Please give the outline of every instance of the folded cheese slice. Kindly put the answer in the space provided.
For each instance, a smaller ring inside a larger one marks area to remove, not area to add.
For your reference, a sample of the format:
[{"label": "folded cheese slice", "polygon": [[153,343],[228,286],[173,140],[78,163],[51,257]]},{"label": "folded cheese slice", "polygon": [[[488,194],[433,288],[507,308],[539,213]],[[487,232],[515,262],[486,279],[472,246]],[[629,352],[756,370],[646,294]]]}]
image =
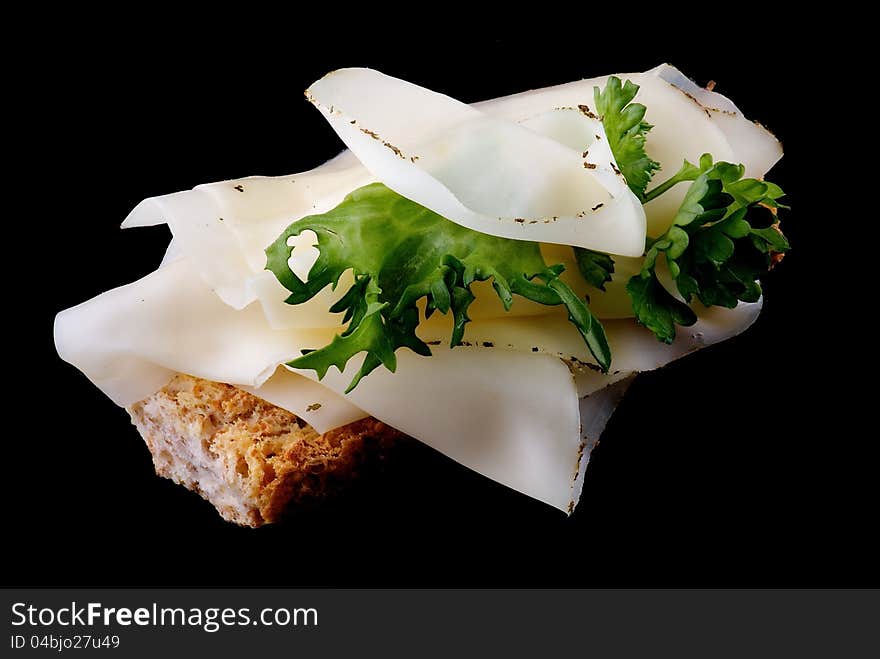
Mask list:
[{"label": "folded cheese slice", "polygon": [[[335,71],[313,84],[305,94],[323,113],[335,131],[368,170],[391,189],[450,220],[480,232],[501,237],[580,246],[616,254],[639,256],[644,251],[645,212],[615,165],[601,121],[583,103],[531,126],[498,118],[449,97],[370,69],[344,69]],[[552,131],[562,126],[566,141],[555,140]]]},{"label": "folded cheese slice", "polygon": [[175,373],[182,372],[212,380],[236,384],[250,391],[261,388],[260,397],[294,412],[322,432],[363,417],[364,413],[347,400],[304,378],[288,376],[285,371],[272,377],[278,365],[299,355],[301,349],[329,341],[335,332],[332,328],[315,330],[272,330],[256,304],[238,312],[222,302],[195,273],[186,257],[179,257],[138,281],[112,290],[58,314],[54,330],[56,348],[60,356],[77,367],[118,405],[127,406],[149,396],[167,383]]},{"label": "folded cheese slice", "polygon": [[[761,178],[782,156],[782,145],[767,129],[747,119],[730,100],[718,93],[703,90],[672,65],[664,64],[646,72],[617,74],[623,80],[630,80],[641,87],[635,101],[648,107],[644,120],[653,126],[645,146],[649,156],[662,164],[662,170],[656,174],[655,181],[659,182],[675,173],[685,159],[695,163],[703,153],[711,153],[715,159],[745,164],[745,176]],[[476,103],[474,107],[492,116],[514,122],[519,122],[547,111],[550,107],[565,107],[591,101],[594,87],[604,87],[609,76],[601,76]],[[649,236],[658,236],[666,230],[685,193],[685,186],[680,186],[645,205]]]}]

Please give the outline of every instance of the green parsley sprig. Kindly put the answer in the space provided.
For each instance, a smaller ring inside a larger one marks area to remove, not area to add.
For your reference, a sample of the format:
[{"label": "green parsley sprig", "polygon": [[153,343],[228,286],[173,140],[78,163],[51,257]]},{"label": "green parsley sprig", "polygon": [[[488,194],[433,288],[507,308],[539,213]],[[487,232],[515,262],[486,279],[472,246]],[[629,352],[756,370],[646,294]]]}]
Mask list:
[{"label": "green parsley sprig", "polygon": [[[644,122],[645,106],[631,102],[640,88],[629,81],[622,85],[619,79],[612,76],[603,91],[594,88],[595,98],[604,100],[600,112],[618,167],[635,193],[646,203],[658,197],[680,183],[691,183],[669,229],[661,236],[647,239],[642,271],[630,279],[626,286],[636,318],[662,342],[671,343],[676,335],[675,327],[693,325],[698,317],[689,304],[695,296],[705,306],[735,307],[739,301],[756,302],[761,296],[760,276],[767,272],[790,246],[780,228],[776,211],[786,207],[777,201],[785,194],[776,184],[752,178],[743,178],[744,166],[721,161],[714,163],[711,154],[703,154],[697,166],[686,161],[677,173],[646,193],[647,185],[660,165],[648,157],[644,148],[649,125]],[[614,270],[613,259],[607,255],[575,248],[576,261],[585,280],[603,291]],[[656,268],[662,254],[684,303],[667,290],[658,278]],[[628,126],[621,139],[621,126]]]}]

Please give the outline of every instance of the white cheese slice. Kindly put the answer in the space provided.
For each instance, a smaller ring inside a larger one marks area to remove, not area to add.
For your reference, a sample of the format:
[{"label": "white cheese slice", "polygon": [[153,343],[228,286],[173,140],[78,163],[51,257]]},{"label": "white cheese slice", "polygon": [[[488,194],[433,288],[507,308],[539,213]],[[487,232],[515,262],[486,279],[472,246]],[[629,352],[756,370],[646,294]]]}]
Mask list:
[{"label": "white cheese slice", "polygon": [[[185,254],[199,274],[226,303],[237,309],[243,308],[258,298],[259,292],[265,290],[265,249],[292,222],[308,215],[326,212],[336,206],[349,192],[374,180],[348,151],[312,171],[281,177],[252,177],[198,186],[192,190],[145,199],[134,208],[122,224],[123,229],[167,223],[173,234],[176,253]],[[314,298],[313,304],[301,306],[298,321],[287,320],[287,327],[325,326],[329,320],[326,311],[335,299],[328,290]],[[306,249],[296,249],[292,257],[294,267],[307,270],[315,256]],[[307,248],[314,235],[298,236],[296,244]]]},{"label": "white cheese slice", "polygon": [[179,258],[136,282],[108,291],[88,301],[59,313],[55,322],[55,343],[60,356],[80,369],[118,405],[128,405],[148,396],[164,385],[173,372],[182,372],[221,382],[258,387],[272,375],[278,364],[298,356],[301,349],[326,344],[334,334],[334,329],[302,330],[274,330],[268,326],[259,307],[255,304],[238,311],[223,303],[199,277],[186,258]]},{"label": "white cheese slice", "polygon": [[[572,501],[576,470],[582,458],[579,403],[573,376],[560,360],[546,355],[534,355],[518,352],[436,348],[432,357],[422,357],[406,350],[398,352],[398,366],[395,374],[380,368],[365,378],[347,397],[355,404],[377,418],[433,447],[458,462],[492,479],[561,509],[568,510]],[[363,359],[359,358],[350,362],[342,374],[332,368],[321,383],[339,392],[344,391]],[[302,375],[314,378],[314,372],[302,371]]]},{"label": "white cheese slice", "polygon": [[734,154],[734,160],[745,165],[745,176],[761,178],[783,155],[781,143],[765,128],[759,124],[745,119],[741,111],[731,100],[719,93],[699,86],[677,69],[664,63],[647,73],[665,81],[701,108],[725,136]]},{"label": "white cheese slice", "polygon": [[614,165],[601,122],[593,115],[574,109],[565,118],[582,127],[577,145],[565,144],[518,124],[489,115],[449,97],[369,69],[342,69],[329,74],[311,86],[305,94],[323,113],[335,131],[370,172],[396,192],[461,225],[493,236],[580,246],[611,253],[636,256],[644,252],[645,212]]},{"label": "white cheese slice", "polygon": [[[756,303],[740,303],[735,309],[699,307],[697,323],[690,327],[678,327],[675,341],[670,345],[659,342],[650,331],[637,325],[633,319],[612,319],[603,321],[612,354],[612,362],[609,374],[600,373],[581,336],[562,311],[538,316],[473,321],[466,326],[465,335],[466,347],[500,351],[511,350],[551,355],[565,361],[576,376],[579,395],[583,396],[639,372],[652,370],[701,348],[730,338],[744,331],[757,319],[762,305],[760,301]],[[436,314],[418,327],[417,334],[432,346],[448,344],[451,328],[450,320]]]},{"label": "white cheese slice", "polygon": [[577,466],[572,491],[572,506],[568,509],[569,514],[580,499],[586,474],[588,462],[594,449],[598,443],[608,421],[626,392],[633,379],[631,376],[582,397],[579,404],[580,413],[582,446],[580,459]]},{"label": "white cheese slice", "polygon": [[[505,485],[569,512],[577,504],[585,462],[619,399],[635,373],[654,369],[689,353],[743,331],[756,319],[761,304],[740,304],[735,310],[712,308],[694,327],[682,328],[671,347],[657,341],[652,334],[629,320],[610,321],[606,327],[615,360],[612,375],[603,375],[585,366],[585,362],[567,356],[565,364],[557,355],[583,354],[583,341],[564,319],[555,316],[522,318],[510,323],[495,321],[473,322],[475,336],[491,337],[497,342],[488,347],[482,341],[451,350],[443,345],[432,346],[433,357],[426,358],[405,350],[398,351],[398,367],[395,374],[379,367],[345,397],[375,417],[415,437],[462,464]],[[321,383],[342,394],[363,360],[354,358],[342,373],[332,367]],[[303,377],[315,378],[314,372],[301,370]]]},{"label": "white cheese slice", "polygon": [[[685,160],[696,163],[702,153],[710,153],[716,158],[746,165],[746,176],[761,177],[782,157],[781,144],[769,131],[745,118],[732,102],[719,94],[702,90],[674,67],[664,64],[644,73],[616,74],[623,80],[630,80],[641,87],[634,101],[647,107],[645,121],[653,125],[646,142],[647,154],[662,164],[662,170],[654,175],[655,184],[674,174]],[[604,87],[609,76],[602,76],[536,90],[528,91],[475,104],[474,107],[498,118],[518,123],[543,113],[551,108],[593,104],[593,87]],[[666,230],[686,191],[686,186],[680,185],[645,206],[649,236],[658,236]]]}]

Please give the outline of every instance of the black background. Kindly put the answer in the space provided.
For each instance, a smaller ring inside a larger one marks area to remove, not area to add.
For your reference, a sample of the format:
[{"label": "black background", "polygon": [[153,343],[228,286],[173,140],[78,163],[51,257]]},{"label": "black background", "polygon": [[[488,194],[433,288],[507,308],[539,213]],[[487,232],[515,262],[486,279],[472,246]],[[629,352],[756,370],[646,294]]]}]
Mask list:
[{"label": "black background", "polygon": [[[552,26],[478,29],[452,25],[388,27],[377,14],[348,14],[346,31],[331,23],[263,16],[258,23],[230,14],[222,26],[202,24],[144,29],[138,17],[118,18],[112,31],[64,28],[34,38],[22,53],[25,118],[7,129],[28,145],[23,169],[32,188],[23,211],[7,221],[22,238],[6,248],[15,269],[12,298],[25,312],[7,363],[15,369],[6,409],[6,580],[21,586],[644,585],[878,585],[870,527],[876,523],[875,433],[857,420],[871,385],[854,380],[873,351],[858,359],[846,354],[867,337],[855,318],[862,310],[844,301],[850,274],[840,263],[841,246],[827,228],[847,221],[839,192],[816,166],[818,143],[830,128],[817,104],[813,34],[793,29],[783,42],[768,16],[720,33],[717,22],[659,28],[644,16],[636,27],[598,25],[592,16],[564,15]],[[154,475],[148,452],[125,414],[55,353],[50,330],[55,312],[154,270],[170,235],[164,227],[120,232],[117,226],[140,199],[208,182],[254,174],[277,175],[309,169],[338,152],[342,145],[325,121],[303,98],[302,89],[325,73],[341,66],[370,66],[469,102],[604,73],[646,69],[667,60],[702,84],[713,78],[721,91],[780,136],[787,154],[771,175],[788,192],[793,211],[782,220],[794,250],[765,282],[766,302],[760,321],[742,336],[639,377],[612,419],[591,461],[581,502],[571,518],[467,471],[426,448],[413,445],[392,461],[385,475],[363,484],[352,495],[278,526],[249,531],[225,524],[201,498]]]}]

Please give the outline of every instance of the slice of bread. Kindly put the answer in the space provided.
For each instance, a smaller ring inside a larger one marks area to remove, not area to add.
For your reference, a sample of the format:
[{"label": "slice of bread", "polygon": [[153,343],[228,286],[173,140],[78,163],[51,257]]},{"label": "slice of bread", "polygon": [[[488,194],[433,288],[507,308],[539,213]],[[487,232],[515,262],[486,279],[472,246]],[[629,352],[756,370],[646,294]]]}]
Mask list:
[{"label": "slice of bread", "polygon": [[232,386],[178,374],[169,384],[152,396],[131,406],[128,411],[150,450],[157,473],[198,493],[213,504],[224,519],[235,523],[254,527],[277,521],[292,507],[322,499],[336,492],[366,468],[382,461],[391,447],[406,436],[371,417],[322,434],[291,413]]}]

